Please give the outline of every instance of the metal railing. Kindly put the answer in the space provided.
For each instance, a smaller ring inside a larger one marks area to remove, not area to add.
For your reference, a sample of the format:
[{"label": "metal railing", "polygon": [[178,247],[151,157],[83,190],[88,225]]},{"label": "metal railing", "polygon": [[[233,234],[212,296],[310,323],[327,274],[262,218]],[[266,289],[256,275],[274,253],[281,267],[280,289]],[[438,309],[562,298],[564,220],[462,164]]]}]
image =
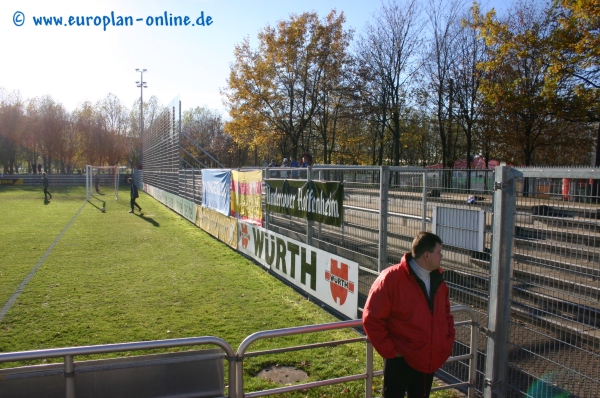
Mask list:
[{"label": "metal railing", "polygon": [[[199,337],[163,340],[124,343],[78,347],[59,348],[7,353],[0,353],[0,363],[5,362],[13,362],[31,360],[37,360],[51,358],[64,358],[65,398],[75,398],[75,374],[74,357],[79,356],[110,353],[131,351],[148,350],[186,346],[199,345],[215,345],[221,348],[225,352],[225,357],[229,362],[229,380],[235,380],[235,363],[234,359],[235,355],[233,350],[229,344],[220,338],[208,336],[206,337]],[[228,398],[235,398],[236,394],[235,385],[230,389]]]},{"label": "metal railing", "polygon": [[[249,398],[273,395],[360,380],[365,380],[365,398],[371,398],[373,377],[383,375],[383,370],[373,371],[373,347],[366,337],[307,345],[273,349],[254,352],[248,352],[250,345],[257,341],[264,339],[349,328],[362,328],[362,320],[352,320],[320,325],[315,325],[281,329],[257,332],[247,337],[241,344],[236,354],[237,366],[237,390],[241,396]],[[366,369],[364,373],[288,386],[267,390],[244,393],[243,372],[244,359],[249,357],[308,349],[327,347],[364,341],[366,345]],[[471,326],[471,339],[468,353],[449,358],[447,363],[468,361],[469,379],[466,381],[433,388],[432,391],[467,387],[469,398],[475,397],[475,390],[478,336],[477,332],[478,326],[475,312],[467,306],[453,306],[450,311],[454,314],[463,313],[471,319],[467,321],[455,322],[455,327]]]},{"label": "metal railing", "polygon": [[[228,398],[248,398],[273,395],[360,380],[365,380],[365,398],[371,398],[373,377],[383,375],[383,370],[374,370],[373,347],[365,336],[349,339],[331,341],[300,346],[285,347],[255,352],[248,352],[249,347],[257,341],[263,339],[343,329],[354,329],[362,327],[362,320],[352,320],[339,322],[257,332],[247,337],[241,344],[236,354],[229,344],[220,338],[210,336],[152,341],[51,349],[6,353],[0,353],[0,362],[12,362],[53,358],[64,358],[65,398],[75,398],[75,366],[74,357],[88,355],[200,345],[215,345],[223,349],[223,356],[228,362],[228,373],[229,385]],[[244,360],[251,357],[325,347],[329,347],[365,341],[366,347],[366,371],[359,374],[266,390],[244,393]],[[450,312],[467,316],[470,320],[455,322],[455,328],[470,327],[471,338],[468,352],[448,359],[447,363],[468,362],[468,381],[435,387],[431,390],[459,388],[468,388],[468,398],[475,398],[477,351],[478,342],[477,335],[478,325],[475,312],[471,308],[464,306],[453,306]]]}]

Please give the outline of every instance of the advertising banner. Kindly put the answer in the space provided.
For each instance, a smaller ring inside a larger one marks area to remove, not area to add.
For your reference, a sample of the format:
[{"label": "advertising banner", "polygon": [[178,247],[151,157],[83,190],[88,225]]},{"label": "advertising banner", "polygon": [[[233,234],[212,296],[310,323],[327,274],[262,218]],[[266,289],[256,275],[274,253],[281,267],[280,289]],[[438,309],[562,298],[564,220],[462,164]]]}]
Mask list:
[{"label": "advertising banner", "polygon": [[230,170],[216,169],[202,169],[202,202],[203,206],[213,209],[226,216],[229,216],[230,206],[230,178],[231,174]]},{"label": "advertising banner", "polygon": [[5,178],[0,178],[0,185],[22,185],[24,184],[24,180],[21,178],[9,178],[3,177]]},{"label": "advertising banner", "polygon": [[238,227],[237,218],[225,216],[214,210],[200,206],[196,206],[196,225],[200,226],[205,231],[217,238],[231,247],[237,250],[238,238]]},{"label": "advertising banner", "polygon": [[279,234],[268,231],[264,228],[240,221],[238,225],[239,237],[238,250],[255,260],[265,267],[311,295],[352,319],[356,319],[357,315],[358,295],[358,264],[354,262],[302,243]]},{"label": "advertising banner", "polygon": [[293,216],[301,218],[306,218],[307,214],[306,210],[299,201],[303,196],[303,192],[306,192],[307,185],[307,181],[297,180],[289,180],[265,180],[266,188],[266,207],[267,211]]},{"label": "advertising banner", "polygon": [[202,211],[203,207],[200,205],[194,204],[195,210],[195,225],[201,228],[203,226],[201,225],[202,219]]},{"label": "advertising banner", "polygon": [[195,220],[195,214],[196,216],[195,207],[196,205],[192,201],[185,199],[183,199],[183,207],[182,212],[181,214],[187,219],[192,222],[196,221]]},{"label": "advertising banner", "polygon": [[255,225],[262,226],[262,170],[242,171],[231,170],[231,215],[241,220],[246,221]]},{"label": "advertising banner", "polygon": [[196,219],[196,213],[195,204],[191,201],[172,194],[155,187],[145,184],[144,185],[144,191],[161,203],[180,214],[193,223]]},{"label": "advertising banner", "polygon": [[343,221],[343,203],[344,195],[343,184],[338,182],[328,182],[289,180],[266,180],[266,209],[272,212],[289,215],[319,222],[329,225],[337,226],[341,226]]}]

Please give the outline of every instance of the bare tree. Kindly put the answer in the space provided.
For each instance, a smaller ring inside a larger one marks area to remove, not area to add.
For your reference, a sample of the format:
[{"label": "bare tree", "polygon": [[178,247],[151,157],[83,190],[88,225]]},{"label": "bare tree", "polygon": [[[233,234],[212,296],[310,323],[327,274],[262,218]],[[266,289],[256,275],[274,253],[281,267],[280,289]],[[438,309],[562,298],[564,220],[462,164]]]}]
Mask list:
[{"label": "bare tree", "polygon": [[[457,111],[456,119],[466,137],[467,179],[467,189],[471,189],[471,159],[473,152],[475,129],[480,129],[484,126],[478,122],[482,116],[484,104],[484,99],[479,90],[482,78],[482,72],[478,65],[486,60],[486,52],[485,41],[479,37],[476,31],[467,26],[471,18],[470,12],[463,17],[462,27],[457,38],[455,49],[457,56],[452,72],[455,84],[454,89],[454,95]],[[489,143],[479,142],[479,148],[489,147]],[[486,138],[486,134],[480,133],[479,135],[482,139]],[[486,163],[490,160],[486,157]]]},{"label": "bare tree", "polygon": [[0,163],[3,167],[4,172],[8,174],[12,174],[17,171],[17,153],[20,146],[21,135],[24,125],[24,105],[18,92],[7,93],[2,89],[0,89]]},{"label": "bare tree", "polygon": [[80,138],[74,121],[70,115],[66,114],[66,119],[61,141],[59,146],[57,148],[57,157],[59,161],[61,173],[65,173],[70,174],[76,164],[80,148]]},{"label": "bare tree", "polygon": [[322,76],[316,89],[316,102],[317,106],[313,120],[316,131],[320,138],[320,148],[323,154],[323,164],[330,164],[332,160],[332,154],[336,147],[341,125],[341,119],[348,116],[348,111],[353,92],[352,72],[353,60],[348,53],[347,50],[354,31],[344,31],[342,24],[345,20],[342,14],[339,19],[333,13],[328,16],[328,23],[318,27],[322,39],[317,44],[322,48],[319,52],[323,54],[319,59]]},{"label": "bare tree", "polygon": [[106,154],[106,160],[109,165],[118,165],[122,160],[126,158],[127,151],[126,140],[126,133],[129,122],[128,112],[126,108],[114,94],[110,94],[105,98],[98,102],[96,106],[103,122],[105,140],[103,144],[103,148]]},{"label": "bare tree", "polygon": [[366,67],[361,67],[359,70],[361,107],[362,113],[367,121],[366,129],[369,137],[371,164],[376,165],[383,165],[383,154],[385,143],[385,135],[388,115],[387,108],[388,101],[387,98],[387,91],[383,89],[383,84],[377,80],[377,75],[373,71]]},{"label": "bare tree", "polygon": [[[455,67],[457,56],[456,46],[462,30],[460,14],[464,4],[463,0],[454,0],[447,2],[440,0],[429,0],[427,11],[430,33],[429,39],[424,56],[423,68],[425,83],[425,92],[430,93],[428,102],[436,119],[442,154],[443,167],[452,168],[458,156],[458,131],[454,131],[454,82],[452,74]],[[451,173],[444,175],[444,186],[449,186],[451,182]]]},{"label": "bare tree", "polygon": [[81,157],[85,164],[96,165],[103,165],[106,160],[103,153],[102,149],[104,137],[104,123],[101,116],[90,102],[86,101],[79,106],[73,113],[73,122],[80,138],[81,148]]},{"label": "bare tree", "polygon": [[182,119],[182,152],[183,167],[217,167],[211,156],[215,158],[221,163],[231,165],[237,154],[237,149],[233,148],[232,138],[224,133],[224,123],[221,115],[218,111],[214,111],[204,107],[197,107],[183,112]]},{"label": "bare tree", "polygon": [[[395,0],[391,0],[382,5],[373,23],[366,26],[364,33],[360,36],[357,50],[359,61],[364,72],[363,77],[366,81],[364,87],[372,91],[366,98],[369,103],[369,107],[376,112],[377,118],[373,120],[381,126],[376,130],[380,137],[385,129],[389,129],[391,133],[392,145],[392,160],[394,165],[399,165],[400,160],[401,116],[403,109],[408,103],[407,97],[408,87],[417,68],[417,52],[422,41],[420,37],[423,27],[417,0],[409,0],[402,2]],[[374,110],[374,106],[379,106],[378,110]]]},{"label": "bare tree", "polygon": [[34,107],[32,116],[37,118],[34,128],[38,129],[39,136],[40,152],[44,168],[48,173],[52,172],[52,164],[61,173],[65,173],[65,160],[64,156],[65,138],[65,132],[68,126],[68,114],[63,105],[56,102],[51,96],[47,95],[33,102]]}]

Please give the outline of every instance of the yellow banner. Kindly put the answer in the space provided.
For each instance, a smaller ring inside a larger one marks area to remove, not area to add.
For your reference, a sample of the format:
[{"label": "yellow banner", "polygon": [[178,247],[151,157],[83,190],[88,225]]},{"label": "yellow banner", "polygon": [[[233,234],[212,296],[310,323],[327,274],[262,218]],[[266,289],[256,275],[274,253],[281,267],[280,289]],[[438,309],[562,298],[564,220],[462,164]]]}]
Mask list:
[{"label": "yellow banner", "polygon": [[0,178],[0,185],[23,185],[24,182],[22,178]]},{"label": "yellow banner", "polygon": [[241,220],[251,223],[255,225],[262,226],[262,170],[244,171],[238,171],[232,170],[231,181],[231,215]]},{"label": "yellow banner", "polygon": [[196,206],[196,225],[200,227],[207,232],[233,248],[237,250],[238,242],[237,232],[238,224],[236,217],[228,217],[214,210],[200,206]]}]

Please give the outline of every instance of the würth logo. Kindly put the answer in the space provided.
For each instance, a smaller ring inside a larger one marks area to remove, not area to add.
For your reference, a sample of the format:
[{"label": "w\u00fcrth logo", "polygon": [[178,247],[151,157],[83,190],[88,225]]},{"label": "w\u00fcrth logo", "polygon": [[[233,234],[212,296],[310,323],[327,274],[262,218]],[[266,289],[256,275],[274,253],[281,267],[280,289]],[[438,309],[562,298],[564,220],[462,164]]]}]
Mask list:
[{"label": "w\u00fcrth logo", "polygon": [[241,231],[242,245],[244,249],[247,249],[247,246],[250,239],[250,234],[249,234],[247,229],[247,225],[243,224],[240,225],[242,226]]},{"label": "w\u00fcrth logo", "polygon": [[348,291],[353,294],[355,289],[353,282],[348,281],[348,265],[342,262],[338,267],[338,261],[331,258],[331,263],[330,270],[325,271],[325,279],[330,282],[330,287],[333,299],[340,305],[344,304],[348,295]]}]

